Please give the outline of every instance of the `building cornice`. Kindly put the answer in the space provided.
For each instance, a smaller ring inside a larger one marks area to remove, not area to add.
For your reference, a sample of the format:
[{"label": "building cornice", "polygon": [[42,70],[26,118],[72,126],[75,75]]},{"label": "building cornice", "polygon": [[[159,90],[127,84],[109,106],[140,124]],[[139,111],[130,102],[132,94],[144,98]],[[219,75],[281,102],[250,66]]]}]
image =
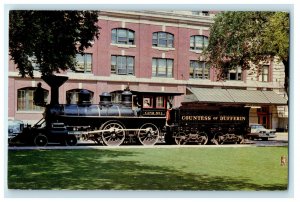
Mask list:
[{"label": "building cornice", "polygon": [[213,24],[213,18],[209,16],[204,16],[188,15],[170,12],[162,11],[115,11],[107,10],[105,11],[100,11],[100,14],[99,19],[107,19],[104,17],[127,19],[136,20],[141,22],[146,21],[158,22],[160,23],[162,22],[167,23],[180,24],[194,26],[199,26],[210,27],[211,24]]}]

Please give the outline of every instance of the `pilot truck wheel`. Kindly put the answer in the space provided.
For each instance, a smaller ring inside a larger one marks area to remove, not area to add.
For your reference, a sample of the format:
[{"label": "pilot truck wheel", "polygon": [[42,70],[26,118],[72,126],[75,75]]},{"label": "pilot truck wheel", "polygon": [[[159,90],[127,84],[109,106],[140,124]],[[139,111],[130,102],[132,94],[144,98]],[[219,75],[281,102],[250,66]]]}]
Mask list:
[{"label": "pilot truck wheel", "polygon": [[46,146],[48,142],[48,138],[44,135],[42,134],[38,134],[34,139],[34,144],[37,146]]}]

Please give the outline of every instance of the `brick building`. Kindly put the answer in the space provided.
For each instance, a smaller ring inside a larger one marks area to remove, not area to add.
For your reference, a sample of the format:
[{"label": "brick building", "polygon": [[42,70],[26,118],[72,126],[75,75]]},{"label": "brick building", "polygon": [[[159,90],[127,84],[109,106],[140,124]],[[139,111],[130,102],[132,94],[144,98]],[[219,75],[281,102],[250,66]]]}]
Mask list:
[{"label": "brick building", "polygon": [[[229,94],[233,90],[238,90],[235,94],[243,94],[245,99],[237,101],[234,96],[230,103],[238,102],[250,107],[250,122],[261,123],[270,128],[285,128],[288,122],[288,109],[286,103],[284,88],[284,68],[282,63],[275,61],[265,65],[259,74],[255,71],[237,68],[229,72],[227,80],[223,82],[217,80],[215,70],[206,63],[201,55],[203,48],[208,44],[209,28],[213,21],[214,12],[199,11],[101,11],[99,16],[100,36],[94,43],[93,47],[87,50],[85,56],[78,55],[76,71],[62,72],[70,78],[60,89],[59,103],[75,103],[80,89],[89,89],[94,104],[99,103],[99,95],[103,92],[116,92],[112,94],[115,103],[119,101],[118,91],[123,89],[129,84],[131,90],[138,91],[179,92],[184,95],[174,98],[174,105],[179,106],[185,99],[185,95],[195,95],[193,101],[200,102],[225,102],[222,97],[218,100],[212,99],[201,100],[197,97],[203,88],[209,95],[224,90]],[[20,78],[14,63],[9,61],[9,94],[8,101],[9,109],[8,113],[9,118],[25,120],[26,122],[33,123],[42,118],[43,109],[33,105],[33,92],[38,82],[41,82],[49,101],[50,88],[40,78],[40,74],[35,71],[35,80]],[[265,99],[260,102],[255,101],[263,95]]]}]

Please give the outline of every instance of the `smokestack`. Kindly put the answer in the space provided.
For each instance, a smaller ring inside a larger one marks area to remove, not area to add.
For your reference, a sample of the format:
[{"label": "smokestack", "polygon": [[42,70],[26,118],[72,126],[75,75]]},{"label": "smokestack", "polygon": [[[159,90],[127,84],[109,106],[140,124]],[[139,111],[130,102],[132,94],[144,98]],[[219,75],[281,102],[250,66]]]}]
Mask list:
[{"label": "smokestack", "polygon": [[59,87],[65,83],[68,79],[68,77],[64,76],[48,75],[40,77],[51,87],[51,98],[50,105],[55,105],[59,104]]}]

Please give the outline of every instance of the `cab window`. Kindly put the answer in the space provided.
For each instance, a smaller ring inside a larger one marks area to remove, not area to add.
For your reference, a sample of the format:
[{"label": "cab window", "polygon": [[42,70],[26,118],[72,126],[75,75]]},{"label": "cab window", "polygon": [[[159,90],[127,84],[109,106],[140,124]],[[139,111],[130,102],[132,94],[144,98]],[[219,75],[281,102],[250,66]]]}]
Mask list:
[{"label": "cab window", "polygon": [[143,97],[143,108],[153,108],[153,102],[151,97]]},{"label": "cab window", "polygon": [[156,97],[156,108],[165,108],[165,101],[163,96],[160,96]]}]

